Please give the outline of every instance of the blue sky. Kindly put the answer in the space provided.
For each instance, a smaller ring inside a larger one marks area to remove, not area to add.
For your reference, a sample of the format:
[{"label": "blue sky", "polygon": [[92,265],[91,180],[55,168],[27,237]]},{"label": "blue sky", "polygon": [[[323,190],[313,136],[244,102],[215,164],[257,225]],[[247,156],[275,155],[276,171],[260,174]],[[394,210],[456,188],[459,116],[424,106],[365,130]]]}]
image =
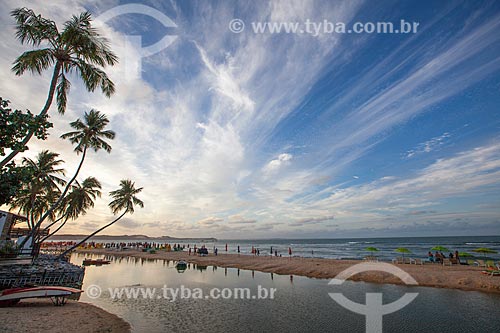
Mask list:
[{"label": "blue sky", "polygon": [[[117,93],[110,99],[85,92],[78,78],[73,78],[67,115],[61,116],[50,110],[56,126],[49,141],[34,143],[27,156],[48,147],[62,153],[70,175],[77,162],[69,143],[57,139],[71,121],[93,107],[107,114],[117,135],[112,154],[98,153],[90,157],[82,176],[94,175],[103,182],[106,191],[114,189],[121,178],[132,178],[143,188],[146,207],[111,229],[108,233],[242,238],[285,237],[340,237],[478,235],[500,234],[500,5],[497,1],[334,1],[143,1],[146,5],[168,16],[177,27],[165,27],[156,19],[140,14],[120,15],[99,26],[123,61],[108,72],[117,85]],[[13,39],[13,22],[7,13],[15,7],[27,6],[60,23],[79,11],[88,10],[96,17],[115,7],[136,1],[53,1],[49,6],[40,1],[4,1],[1,5],[2,53],[0,63],[2,96],[8,97],[15,106],[37,110],[43,104],[49,76],[16,78],[10,71],[11,62],[26,48]],[[395,22],[419,22],[417,34],[320,34],[254,33],[251,22],[304,22],[308,19],[315,22]],[[111,219],[105,196],[96,209],[67,227],[66,232],[87,232]],[[169,34],[175,41],[157,54],[140,58],[140,50],[124,46],[129,35],[141,36],[143,47],[154,44]],[[237,17],[247,25],[239,35],[229,30],[229,22]],[[141,64],[140,75],[133,77],[134,65]]]}]

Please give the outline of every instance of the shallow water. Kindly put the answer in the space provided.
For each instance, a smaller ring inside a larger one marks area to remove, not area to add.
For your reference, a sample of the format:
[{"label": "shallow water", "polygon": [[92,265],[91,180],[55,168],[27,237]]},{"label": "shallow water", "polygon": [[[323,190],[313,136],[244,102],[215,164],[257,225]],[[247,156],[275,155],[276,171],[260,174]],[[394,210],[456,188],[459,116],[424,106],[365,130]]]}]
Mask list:
[{"label": "shallow water", "polygon": [[[371,284],[359,282],[346,282],[340,286],[328,285],[329,280],[314,279],[208,266],[200,267],[191,264],[184,273],[179,273],[172,261],[112,257],[111,265],[87,267],[83,287],[84,291],[91,285],[98,285],[103,292],[100,298],[90,298],[88,292],[82,295],[81,300],[95,304],[127,320],[136,332],[162,332],[166,331],[257,332],[269,331],[286,332],[365,332],[365,317],[345,309],[329,297],[328,293],[340,292],[355,302],[364,303],[366,293],[383,293],[384,304],[397,300],[406,292],[419,293],[418,297],[403,309],[383,317],[383,332],[500,332],[500,296],[481,293],[429,288]],[[156,288],[160,290],[165,284],[169,287],[201,288],[206,296],[211,288],[224,288],[245,287],[250,288],[252,295],[256,295],[259,286],[266,288],[276,288],[275,299],[179,299],[172,301],[165,299],[139,297],[135,299],[111,299],[107,289],[128,286]],[[80,265],[85,255],[74,254],[70,260]]]}]

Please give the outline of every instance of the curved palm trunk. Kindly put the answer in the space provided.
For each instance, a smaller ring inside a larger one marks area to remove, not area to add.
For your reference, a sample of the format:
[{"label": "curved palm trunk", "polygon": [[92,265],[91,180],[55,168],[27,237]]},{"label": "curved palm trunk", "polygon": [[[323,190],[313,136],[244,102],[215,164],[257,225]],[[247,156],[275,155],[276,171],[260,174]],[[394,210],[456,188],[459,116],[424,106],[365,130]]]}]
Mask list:
[{"label": "curved palm trunk", "polygon": [[[61,222],[61,224],[56,230],[49,234],[39,241],[39,243],[42,243],[49,238],[55,234],[67,223],[68,219],[67,217],[62,224]],[[48,228],[55,223],[56,222],[54,222],[46,228],[44,230]],[[59,218],[58,220],[60,220]],[[61,218],[62,220],[62,217]]]},{"label": "curved palm trunk", "polygon": [[108,224],[97,230],[69,249],[65,251],[56,258],[59,259],[72,251],[79,246],[84,243],[89,239],[94,236],[98,233],[112,225],[123,217],[127,212],[127,210],[125,210],[120,216]]},{"label": "curved palm trunk", "polygon": [[66,216],[64,215],[60,217],[51,223],[47,226],[43,228],[42,232],[49,229],[52,226],[61,220]]},{"label": "curved palm trunk", "polygon": [[56,209],[64,198],[68,191],[71,185],[75,180],[79,173],[81,169],[86,156],[87,147],[85,145],[80,163],[74,175],[71,179],[66,185],[65,189],[64,190],[58,199],[44,214],[37,223],[38,224],[35,225],[40,226],[43,221]]},{"label": "curved palm trunk", "polygon": [[[48,97],[44,106],[39,115],[46,115],[52,103],[57,83],[61,69],[62,65],[58,62],[56,63],[52,77],[49,90]],[[18,150],[14,150],[6,157],[0,162],[0,169],[4,167],[8,163],[21,151],[19,148]],[[27,135],[22,142],[22,148],[29,142],[33,135],[35,131],[30,131]]]}]

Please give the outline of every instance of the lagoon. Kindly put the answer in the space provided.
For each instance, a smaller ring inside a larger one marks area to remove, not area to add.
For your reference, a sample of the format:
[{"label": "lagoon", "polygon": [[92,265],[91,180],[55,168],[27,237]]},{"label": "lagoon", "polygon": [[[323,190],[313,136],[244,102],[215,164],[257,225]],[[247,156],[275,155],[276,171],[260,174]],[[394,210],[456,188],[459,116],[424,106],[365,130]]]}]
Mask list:
[{"label": "lagoon", "polygon": [[[322,332],[365,332],[365,317],[349,311],[337,304],[327,293],[340,292],[355,302],[364,303],[366,293],[383,293],[384,304],[397,300],[408,291],[420,293],[416,299],[404,308],[383,318],[384,332],[492,332],[500,330],[500,295],[477,292],[418,287],[409,287],[358,282],[346,282],[340,286],[328,285],[329,280],[275,274],[210,266],[197,266],[191,263],[183,273],[178,272],[173,261],[124,257],[107,257],[112,260],[110,265],[87,267],[83,287],[84,291],[92,285],[98,286],[103,291],[100,297],[92,298],[89,292],[83,294],[80,300],[96,305],[127,320],[135,332],[189,331],[193,332],[204,331],[223,332],[227,331],[258,332],[266,331],[291,332],[317,331]],[[274,299],[178,299],[174,301],[159,296],[133,299],[112,299],[108,288],[139,287],[155,288],[160,291],[163,286],[170,288],[201,288],[207,296],[212,288],[249,288],[254,296],[259,288],[276,288]],[[79,265],[88,254],[74,253],[70,261]]]}]

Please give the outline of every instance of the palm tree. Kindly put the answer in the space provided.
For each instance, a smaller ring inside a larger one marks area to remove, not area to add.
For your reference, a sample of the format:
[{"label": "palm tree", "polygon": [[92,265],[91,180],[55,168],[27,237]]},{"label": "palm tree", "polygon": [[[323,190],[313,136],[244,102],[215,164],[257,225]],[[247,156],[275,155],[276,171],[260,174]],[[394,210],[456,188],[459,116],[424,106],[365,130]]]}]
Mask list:
[{"label": "palm tree", "polygon": [[109,121],[105,114],[103,114],[96,110],[92,109],[91,111],[85,113],[83,122],[79,119],[69,124],[77,131],[69,132],[60,136],[63,139],[69,139],[71,143],[76,144],[74,151],[78,154],[83,153],[78,167],[73,177],[68,182],[65,188],[59,198],[46,212],[37,223],[37,227],[56,209],[63,200],[72,184],[78,175],[80,171],[86,156],[87,149],[90,148],[96,152],[103,148],[106,152],[110,153],[112,149],[110,145],[101,138],[110,139],[114,139],[115,135],[115,132],[105,129]]},{"label": "palm tree", "polygon": [[[16,20],[16,36],[22,44],[26,44],[40,48],[30,51],[26,51],[15,60],[12,70],[19,76],[28,71],[34,74],[40,74],[53,66],[53,71],[47,99],[39,115],[46,115],[52,103],[55,93],[59,113],[64,114],[67,102],[67,97],[71,84],[65,75],[70,72],[76,72],[83,81],[88,91],[94,92],[98,87],[109,98],[115,91],[114,85],[102,68],[108,65],[114,66],[118,61],[117,56],[110,50],[108,40],[100,35],[96,29],[91,25],[91,14],[85,11],[65,22],[63,30],[59,31],[54,21],[46,19],[27,8],[17,8],[10,13]],[[0,162],[0,169],[16,156],[22,149],[16,149]],[[21,143],[23,148],[35,133],[31,130]]]},{"label": "palm tree", "polygon": [[140,193],[143,189],[142,187],[136,189],[134,181],[128,180],[121,180],[119,189],[114,191],[110,191],[110,196],[114,198],[109,205],[114,215],[116,215],[123,210],[120,216],[115,219],[111,222],[97,230],[72,247],[61,254],[57,257],[60,258],[69,253],[76,248],[98,233],[112,225],[122,218],[127,213],[133,214],[135,210],[134,211],[134,206],[136,205],[142,208],[144,207],[144,203],[139,199],[135,196]]},{"label": "palm tree", "polygon": [[44,228],[44,230],[48,230],[53,225],[63,219],[65,220],[59,225],[57,229],[39,241],[41,243],[59,231],[66,223],[70,219],[75,220],[81,215],[85,215],[89,209],[94,207],[94,201],[97,197],[101,197],[101,184],[95,177],[87,177],[82,183],[76,182],[76,185],[73,185],[70,193],[64,199],[61,209],[62,213],[61,217]]},{"label": "palm tree", "polygon": [[31,222],[33,227],[36,220],[40,218],[47,210],[55,200],[60,192],[59,186],[63,186],[66,182],[59,176],[64,174],[64,170],[58,166],[64,162],[58,158],[59,154],[44,150],[38,154],[35,160],[27,158],[23,158],[23,165],[29,170],[31,175],[30,183],[25,183],[12,203],[10,208],[18,208],[20,213],[25,214]]}]

